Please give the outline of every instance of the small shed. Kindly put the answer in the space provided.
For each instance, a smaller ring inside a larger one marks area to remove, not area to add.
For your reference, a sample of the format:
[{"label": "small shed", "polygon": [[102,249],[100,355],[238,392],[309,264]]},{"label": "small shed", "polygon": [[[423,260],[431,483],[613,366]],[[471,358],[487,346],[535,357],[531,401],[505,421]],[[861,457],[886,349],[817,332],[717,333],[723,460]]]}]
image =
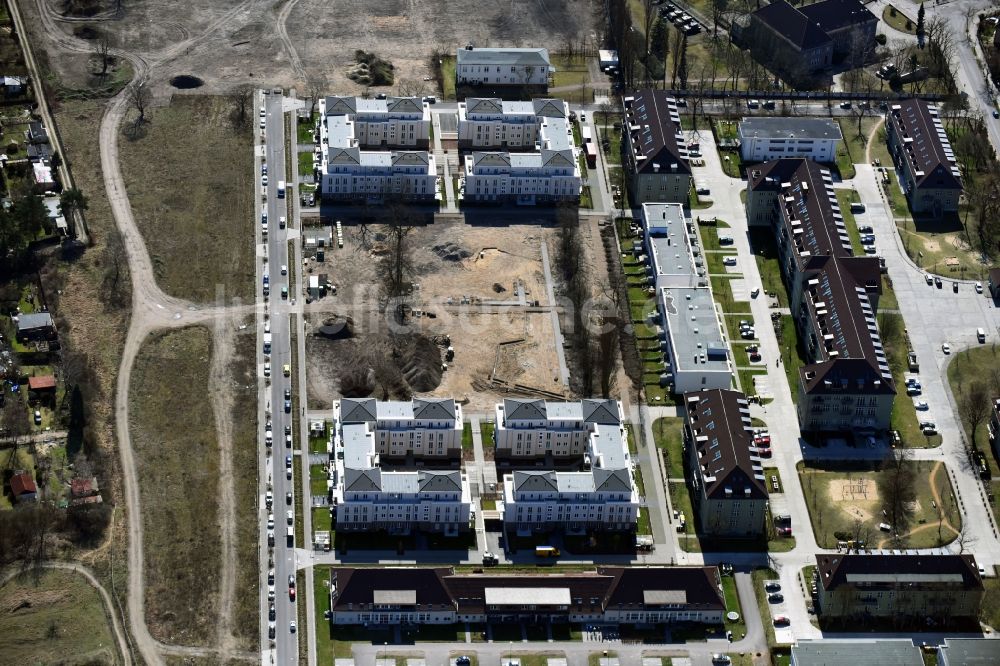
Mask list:
[{"label": "small shed", "polygon": [[612,68],[617,68],[619,65],[619,61],[618,52],[615,50],[599,50],[599,65],[602,70]]},{"label": "small shed", "polygon": [[320,284],[318,275],[310,275],[308,283],[308,291],[310,298],[314,299],[318,299],[320,296]]},{"label": "small shed", "polygon": [[17,329],[16,336],[19,342],[45,340],[56,340],[57,334],[51,315],[47,312],[20,314],[17,319]]},{"label": "small shed", "polygon": [[33,402],[38,402],[53,403],[55,398],[57,385],[56,378],[52,375],[42,375],[28,377],[28,383],[29,399]]},{"label": "small shed", "polygon": [[96,495],[99,491],[98,481],[96,477],[88,478],[75,478],[70,481],[70,488],[72,497],[77,498],[81,498]]},{"label": "small shed", "polygon": [[37,501],[37,487],[35,482],[30,473],[22,470],[17,472],[11,477],[10,482],[11,493],[16,502]]}]

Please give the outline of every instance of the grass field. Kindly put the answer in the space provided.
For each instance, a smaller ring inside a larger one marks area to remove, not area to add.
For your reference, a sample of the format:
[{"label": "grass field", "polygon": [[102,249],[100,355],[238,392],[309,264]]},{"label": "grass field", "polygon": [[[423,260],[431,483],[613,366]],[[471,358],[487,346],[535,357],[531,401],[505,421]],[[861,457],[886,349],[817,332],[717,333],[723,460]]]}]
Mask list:
[{"label": "grass field", "polygon": [[835,192],[855,256],[865,256],[864,248],[860,240],[860,234],[857,228],[858,226],[854,215],[851,211],[851,203],[860,202],[860,197],[855,189],[836,189]]},{"label": "grass field", "polygon": [[[942,440],[940,434],[928,437],[922,434],[919,424],[919,420],[912,399],[906,395],[905,390],[900,390],[895,398],[890,420],[891,428],[899,431],[904,446],[911,448],[925,448],[939,446]],[[900,314],[883,313],[878,315],[880,331],[887,358],[896,386],[905,387],[905,375],[907,371],[907,349],[903,332],[904,323]],[[885,325],[891,318],[897,322],[887,327]]]},{"label": "grass field", "polygon": [[892,28],[901,32],[912,35],[916,35],[916,21],[907,17],[895,7],[890,4],[885,7],[882,14],[882,20]]},{"label": "grass field", "polygon": [[[607,163],[616,165],[621,163],[621,131],[616,130],[612,127],[600,127],[598,131],[601,142],[607,139],[609,144],[608,150],[604,152],[604,158]],[[617,184],[619,180],[611,180],[612,185]]]},{"label": "grass field", "polygon": [[983,599],[981,610],[981,619],[996,630],[1000,625],[1000,577],[984,578],[984,585],[986,589]]},{"label": "grass field", "polygon": [[159,286],[168,294],[200,302],[215,302],[220,290],[227,301],[236,296],[246,301],[253,298],[254,276],[253,245],[254,234],[253,197],[258,186],[252,160],[252,134],[250,130],[235,131],[229,117],[231,104],[223,97],[173,96],[170,106],[151,109],[143,137],[135,139],[120,137],[121,167],[138,227],[146,242]]},{"label": "grass field", "polygon": [[[878,473],[865,469],[828,471],[805,467],[799,462],[799,479],[801,483],[818,545],[822,548],[835,548],[837,540],[835,532],[853,532],[854,521],[859,518],[868,529],[874,547],[889,547],[890,535],[877,529],[883,520],[881,498],[878,493],[876,481]],[[925,548],[936,547],[953,541],[961,527],[961,519],[944,463],[928,461],[910,461],[906,464],[914,466],[916,503],[910,522],[908,534],[902,537],[906,548]],[[938,538],[939,520],[942,516],[946,522],[941,528],[941,542]],[[852,494],[855,489],[865,491]]]},{"label": "grass field", "polygon": [[99,594],[81,575],[70,571],[40,570],[20,574],[0,589],[0,653],[9,655],[10,663],[39,664],[117,664],[123,663],[112,633],[111,624]]},{"label": "grass field", "polygon": [[256,386],[257,379],[256,356],[256,335],[252,325],[236,336],[235,355],[232,367],[233,429],[232,465],[234,475],[234,488],[236,503],[236,519],[235,533],[237,556],[235,599],[232,628],[243,649],[251,650],[258,646],[259,584],[257,501],[257,417]]},{"label": "grass field", "polygon": [[663,417],[656,420],[652,425],[652,429],[656,446],[663,449],[665,459],[667,463],[667,473],[669,478],[684,479],[683,442],[683,434],[684,420],[679,417]]},{"label": "grass field", "polygon": [[[556,70],[553,79],[552,87],[576,86],[578,88],[583,84],[590,86],[590,75],[587,63],[587,56],[568,56],[555,54],[551,56],[551,61]],[[569,90],[559,95],[570,100],[575,96],[579,96],[579,90]]]},{"label": "grass field", "polygon": [[[994,373],[1000,372],[1000,354],[994,344],[972,348],[955,355],[948,367],[948,379],[953,394],[957,400],[961,400],[962,392],[977,381],[983,383],[987,390],[995,392],[993,380]],[[993,494],[991,505],[995,514],[1000,513],[1000,464],[990,450],[988,439],[987,424],[983,423],[977,429],[975,440],[977,445],[984,453],[992,474],[992,480],[986,482]],[[966,436],[971,439],[971,430],[968,423],[963,420]],[[997,612],[1000,612],[1000,598],[997,598],[998,605]],[[1000,594],[1000,586],[995,588]],[[996,618],[1000,622],[1000,614]]]},{"label": "grass field", "polygon": [[781,364],[786,376],[791,393],[793,403],[797,403],[799,382],[799,370],[807,361],[806,351],[800,340],[792,316],[783,314],[781,318],[781,336],[778,341],[782,354]]},{"label": "grass field", "polygon": [[130,400],[130,428],[137,461],[145,541],[146,613],[152,636],[166,642],[190,645],[208,645],[214,642],[219,612],[220,537],[217,493],[218,489],[219,458],[213,413],[207,396],[211,348],[211,334],[204,327],[192,327],[155,335],[144,343],[133,370]]},{"label": "grass field", "polygon": [[788,303],[787,293],[783,281],[774,238],[769,228],[752,228],[749,233],[751,246],[762,282],[763,290],[767,293],[777,294],[779,306],[787,307]]},{"label": "grass field", "polygon": [[722,307],[722,311],[727,314],[750,313],[750,304],[746,301],[735,301],[731,286],[731,280],[734,278],[722,277],[714,277],[709,279],[715,301]]}]

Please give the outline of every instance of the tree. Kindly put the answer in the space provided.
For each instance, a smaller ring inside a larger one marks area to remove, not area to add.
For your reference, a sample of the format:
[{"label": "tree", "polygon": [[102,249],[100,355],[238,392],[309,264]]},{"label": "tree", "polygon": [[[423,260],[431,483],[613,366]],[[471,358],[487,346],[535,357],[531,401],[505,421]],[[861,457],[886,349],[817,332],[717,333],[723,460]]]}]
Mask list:
[{"label": "tree", "polygon": [[883,510],[896,534],[905,533],[916,497],[915,487],[916,483],[915,468],[910,459],[909,451],[901,448],[891,449],[883,462],[882,468],[877,477],[877,483]]},{"label": "tree", "polygon": [[309,78],[307,84],[307,88],[310,99],[310,119],[314,115],[318,101],[325,93],[329,88],[327,78],[321,75],[317,75]]},{"label": "tree", "polygon": [[682,50],[686,41],[686,36],[678,30],[673,29],[671,33],[672,34],[670,51],[672,55],[672,63],[671,88],[676,88],[679,67],[682,55]]},{"label": "tree", "polygon": [[924,46],[925,30],[925,12],[924,3],[921,1],[917,15],[916,34],[918,41],[918,45],[921,50]]},{"label": "tree", "polygon": [[127,90],[126,99],[129,106],[139,114],[135,121],[136,128],[146,122],[145,113],[151,102],[151,94],[144,81],[138,81],[131,84]]},{"label": "tree", "polygon": [[602,120],[602,125],[606,128],[609,123],[609,117],[613,114],[617,115],[617,106],[611,102],[605,97],[605,101],[602,101],[598,109],[598,113]]},{"label": "tree", "polygon": [[719,24],[721,18],[729,8],[729,0],[712,0],[713,35],[717,37]]},{"label": "tree", "polygon": [[644,42],[643,57],[643,62],[650,53],[650,42],[654,26],[658,17],[658,11],[656,5],[656,0],[643,0],[643,7],[644,11],[643,20],[643,34]]},{"label": "tree", "polygon": [[115,229],[111,229],[107,235],[102,255],[104,271],[102,281],[101,298],[107,307],[114,309],[122,307],[128,303],[131,291],[131,286],[127,258],[127,252],[121,234]]},{"label": "tree", "polygon": [[247,125],[250,115],[249,111],[253,99],[254,89],[252,85],[248,84],[242,84],[237,86],[230,92],[229,97],[233,105],[233,123],[239,127],[243,127]]},{"label": "tree", "polygon": [[107,76],[107,72],[111,61],[111,44],[110,39],[107,34],[102,33],[95,43],[95,53],[101,63],[101,68],[100,77],[103,78]]},{"label": "tree", "polygon": [[680,61],[677,75],[679,79],[682,89],[688,89],[688,73],[687,50],[687,43],[688,45],[687,35],[684,35],[683,38],[680,55]]},{"label": "tree", "polygon": [[68,222],[72,222],[77,212],[85,211],[89,208],[89,204],[85,195],[77,188],[68,188],[61,193],[59,207],[62,214]]},{"label": "tree", "polygon": [[976,438],[979,428],[990,413],[991,406],[989,393],[985,385],[979,381],[973,381],[967,389],[961,393],[958,400],[959,412],[968,429],[972,447],[975,447]]}]

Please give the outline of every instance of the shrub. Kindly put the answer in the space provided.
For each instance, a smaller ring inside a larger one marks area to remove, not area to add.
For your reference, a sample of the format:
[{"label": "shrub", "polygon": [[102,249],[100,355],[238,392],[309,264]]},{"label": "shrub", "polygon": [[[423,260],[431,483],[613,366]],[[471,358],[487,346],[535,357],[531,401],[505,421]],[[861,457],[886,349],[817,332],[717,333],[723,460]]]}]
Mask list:
[{"label": "shrub", "polygon": [[885,34],[877,34],[875,39],[876,39],[877,44],[884,46],[887,42],[887,38]]}]

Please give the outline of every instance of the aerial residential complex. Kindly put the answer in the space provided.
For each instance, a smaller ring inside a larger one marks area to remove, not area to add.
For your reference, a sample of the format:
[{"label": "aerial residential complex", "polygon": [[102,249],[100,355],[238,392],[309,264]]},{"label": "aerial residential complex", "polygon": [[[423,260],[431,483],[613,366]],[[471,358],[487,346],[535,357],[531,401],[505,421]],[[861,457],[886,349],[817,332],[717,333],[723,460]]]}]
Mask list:
[{"label": "aerial residential complex", "polygon": [[334,431],[331,458],[333,508],[337,531],[387,531],[393,533],[407,534],[414,530],[455,534],[469,529],[471,499],[468,478],[458,469],[404,469],[389,471],[382,469],[382,458],[412,457],[424,459],[425,463],[451,458],[461,449],[461,408],[452,400],[430,400],[416,399],[410,403],[342,399],[334,404],[333,415]]},{"label": "aerial residential complex", "polygon": [[938,623],[978,617],[984,591],[984,585],[974,557],[968,554],[907,554],[887,553],[865,554],[838,554],[832,555],[816,555],[816,568],[818,579],[818,612],[821,617],[862,619],[869,618],[895,618],[901,621],[923,621],[928,618]]},{"label": "aerial residential complex", "polygon": [[692,473],[692,497],[701,533],[717,537],[738,538],[760,538],[764,533],[768,503],[768,496],[761,460],[752,446],[752,435],[749,404],[744,395],[736,390],[708,390],[685,394],[685,445],[687,460]]},{"label": "aerial residential complex", "polygon": [[888,430],[895,390],[894,383],[875,320],[881,285],[881,271],[877,257],[855,257],[833,189],[830,171],[811,161],[799,158],[770,161],[751,170],[747,201],[747,213],[750,226],[767,225],[774,231],[785,280],[790,296],[790,307],[809,361],[799,371],[798,415],[802,432],[847,431],[862,429]]},{"label": "aerial residential complex", "polygon": [[963,188],[959,167],[940,118],[937,106],[919,99],[911,99],[890,105],[886,118],[886,138],[888,146],[901,177],[900,186],[906,194],[912,212],[939,214],[957,211]]},{"label": "aerial residential complex", "polygon": [[525,622],[534,625],[566,623],[652,624],[685,622],[704,624],[719,624],[726,609],[717,567],[668,567],[599,567],[593,571],[573,571],[557,574],[489,573],[458,573],[448,567],[376,568],[333,567],[330,573],[331,620],[333,624],[377,626],[398,625]]},{"label": "aerial residential complex", "polygon": [[318,177],[322,196],[331,200],[355,200],[382,202],[391,199],[407,201],[434,201],[437,197],[437,169],[433,154],[416,148],[427,146],[430,123],[428,105],[415,98],[391,98],[383,100],[370,100],[346,97],[327,97],[318,103],[321,120],[318,149],[321,155]]},{"label": "aerial residential complex", "polygon": [[633,205],[651,202],[687,203],[691,188],[691,169],[688,161],[689,154],[681,132],[681,123],[676,100],[662,91],[647,89],[636,92],[624,98],[624,116],[623,139],[630,196]]},{"label": "aerial residential complex", "polygon": [[685,218],[682,205],[674,203],[647,203],[642,205],[645,249],[648,254],[652,283],[655,289],[658,315],[666,348],[667,366],[663,369],[672,382],[676,393],[715,388],[731,388],[733,369],[720,320],[699,251],[695,247],[697,236],[692,223]]},{"label": "aerial residential complex", "polygon": [[815,118],[750,117],[742,120],[738,126],[738,136],[740,143],[741,158],[745,162],[760,162],[783,158],[803,157],[818,162],[835,162],[838,145],[843,137],[839,124],[832,120]]},{"label": "aerial residential complex", "polygon": [[465,47],[458,49],[456,59],[456,87],[466,86],[481,87],[503,87],[516,88],[523,87],[548,88],[550,75],[555,71],[551,64],[547,48],[477,48],[470,44]]},{"label": "aerial residential complex", "polygon": [[[582,178],[567,103],[556,99],[537,99],[530,102],[512,102],[495,99],[470,99],[459,105],[458,135],[460,147],[464,146],[473,150],[465,159],[464,172],[465,200],[480,202],[512,202],[522,205],[550,202],[574,202],[579,200]],[[532,152],[509,152],[526,149]]]},{"label": "aerial residential complex", "polygon": [[634,485],[632,464],[621,405],[614,400],[585,400],[577,402],[552,402],[537,400],[505,400],[497,409],[496,445],[499,457],[504,456],[515,466],[529,464],[540,457],[550,460],[583,455],[577,471],[518,469],[504,475],[502,504],[498,504],[508,534],[556,530],[579,534],[588,531],[633,531],[638,517],[639,497]]}]

